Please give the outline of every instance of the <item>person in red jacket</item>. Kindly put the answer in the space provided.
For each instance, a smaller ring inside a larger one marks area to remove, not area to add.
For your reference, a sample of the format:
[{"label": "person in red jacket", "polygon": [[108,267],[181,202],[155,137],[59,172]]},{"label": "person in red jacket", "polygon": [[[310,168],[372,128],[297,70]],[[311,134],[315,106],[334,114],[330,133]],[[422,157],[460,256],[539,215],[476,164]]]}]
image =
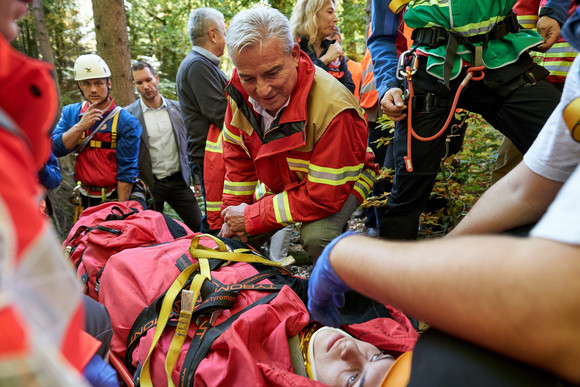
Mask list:
[{"label": "person in red jacket", "polygon": [[101,343],[85,332],[82,293],[74,273],[63,258],[55,232],[39,210],[42,189],[38,181],[38,172],[49,158],[50,150],[49,130],[54,120],[57,109],[58,98],[51,72],[51,65],[29,58],[12,48],[9,41],[15,38],[17,33],[16,21],[27,14],[27,0],[0,0],[0,266],[0,385],[86,386],[86,380],[80,376],[86,371],[96,371],[96,380],[100,378],[104,360],[93,357]]},{"label": "person in red jacket", "polygon": [[[224,222],[220,235],[225,237],[238,236],[245,241],[249,234],[254,242],[289,224],[302,222],[301,233],[305,249],[314,261],[324,247],[333,237],[341,233],[347,221],[372,188],[377,170],[371,153],[367,148],[367,127],[363,112],[353,95],[325,71],[315,66],[307,55],[293,41],[289,23],[285,16],[275,9],[259,8],[241,12],[232,20],[226,36],[226,43],[236,69],[226,90],[229,100],[225,123],[223,150],[226,173],[223,196],[222,215]],[[266,195],[254,202],[254,192],[259,182],[266,186]]]}]

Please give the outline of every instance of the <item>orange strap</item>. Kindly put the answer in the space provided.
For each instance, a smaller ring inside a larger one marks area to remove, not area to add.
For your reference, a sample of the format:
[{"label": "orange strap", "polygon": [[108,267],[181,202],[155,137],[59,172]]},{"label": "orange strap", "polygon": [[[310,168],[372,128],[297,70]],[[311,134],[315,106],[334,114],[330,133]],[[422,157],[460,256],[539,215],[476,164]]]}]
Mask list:
[{"label": "orange strap", "polygon": [[[446,121],[443,126],[435,135],[428,137],[421,137],[413,130],[412,123],[412,101],[414,94],[412,83],[412,71],[408,65],[406,69],[409,89],[407,127],[408,131],[407,136],[407,156],[404,157],[406,169],[409,173],[413,171],[413,167],[411,155],[411,138],[413,137],[418,140],[426,142],[435,140],[445,132],[451,121],[454,116],[459,97],[464,87],[468,84],[471,79],[476,80],[482,80],[485,75],[483,71],[485,66],[473,67],[469,68],[465,77],[458,88],[450,111]],[[473,72],[479,72],[480,74],[474,77]]]}]

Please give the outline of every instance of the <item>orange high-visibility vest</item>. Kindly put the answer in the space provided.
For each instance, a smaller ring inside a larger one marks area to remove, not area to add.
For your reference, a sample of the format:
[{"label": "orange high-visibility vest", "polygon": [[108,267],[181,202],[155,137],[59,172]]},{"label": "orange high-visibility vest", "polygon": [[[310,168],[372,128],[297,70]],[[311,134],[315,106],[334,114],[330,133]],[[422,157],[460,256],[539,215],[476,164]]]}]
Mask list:
[{"label": "orange high-visibility vest", "polygon": [[347,66],[351,74],[352,78],[353,81],[355,85],[355,89],[354,94],[358,101],[359,100],[361,84],[362,82],[362,68],[361,63],[348,59],[347,62]]}]

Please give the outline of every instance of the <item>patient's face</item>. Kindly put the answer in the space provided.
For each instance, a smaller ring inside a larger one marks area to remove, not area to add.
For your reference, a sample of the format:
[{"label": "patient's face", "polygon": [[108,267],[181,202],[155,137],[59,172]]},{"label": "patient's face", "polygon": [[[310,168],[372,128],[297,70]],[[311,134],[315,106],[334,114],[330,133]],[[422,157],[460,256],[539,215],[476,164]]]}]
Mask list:
[{"label": "patient's face", "polygon": [[330,386],[352,387],[373,386],[379,386],[395,360],[392,356],[383,354],[378,348],[373,345],[341,334],[332,330],[325,330],[317,335],[314,342],[314,358],[317,375],[317,380]]}]

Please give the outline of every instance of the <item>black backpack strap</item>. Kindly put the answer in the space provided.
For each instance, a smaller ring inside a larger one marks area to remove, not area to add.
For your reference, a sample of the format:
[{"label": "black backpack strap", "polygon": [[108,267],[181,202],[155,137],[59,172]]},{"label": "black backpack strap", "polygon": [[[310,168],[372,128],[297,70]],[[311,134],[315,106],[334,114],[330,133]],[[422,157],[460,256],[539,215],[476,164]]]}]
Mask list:
[{"label": "black backpack strap", "polygon": [[123,220],[135,214],[139,213],[139,210],[134,208],[130,208],[130,210],[126,213],[124,213],[122,209],[117,206],[113,206],[110,213],[104,220],[105,221],[118,220]]},{"label": "black backpack strap", "polygon": [[[197,319],[204,315],[208,315],[217,310],[229,309],[234,305],[240,291],[247,290],[269,291],[277,292],[282,288],[284,284],[257,284],[257,282],[279,275],[284,272],[276,269],[272,269],[255,275],[235,284],[223,284],[214,278],[210,281],[205,281],[200,292],[202,301],[196,303],[192,317]],[[149,306],[142,311],[133,324],[129,333],[127,340],[127,349],[125,357],[125,362],[128,367],[132,369],[132,353],[142,336],[150,329],[155,327],[166,292],[164,292]],[[180,305],[180,295],[176,299],[171,316],[176,319],[179,315]],[[213,270],[224,261],[210,259],[210,268]],[[187,288],[198,271],[196,271],[185,284],[183,288]],[[177,260],[182,262],[182,257]]]},{"label": "black backpack strap", "polygon": [[202,325],[199,325],[195,334],[191,342],[180,373],[180,387],[193,386],[193,379],[198,366],[208,353],[214,341],[227,329],[231,326],[234,321],[238,319],[240,315],[257,306],[267,304],[276,297],[278,293],[276,292],[263,297],[232,316],[217,326],[210,327],[209,321],[204,321]]},{"label": "black backpack strap", "polygon": [[187,232],[184,227],[179,224],[176,220],[170,217],[163,214],[164,219],[166,223],[168,229],[174,239],[178,239],[179,238],[187,235]]}]

